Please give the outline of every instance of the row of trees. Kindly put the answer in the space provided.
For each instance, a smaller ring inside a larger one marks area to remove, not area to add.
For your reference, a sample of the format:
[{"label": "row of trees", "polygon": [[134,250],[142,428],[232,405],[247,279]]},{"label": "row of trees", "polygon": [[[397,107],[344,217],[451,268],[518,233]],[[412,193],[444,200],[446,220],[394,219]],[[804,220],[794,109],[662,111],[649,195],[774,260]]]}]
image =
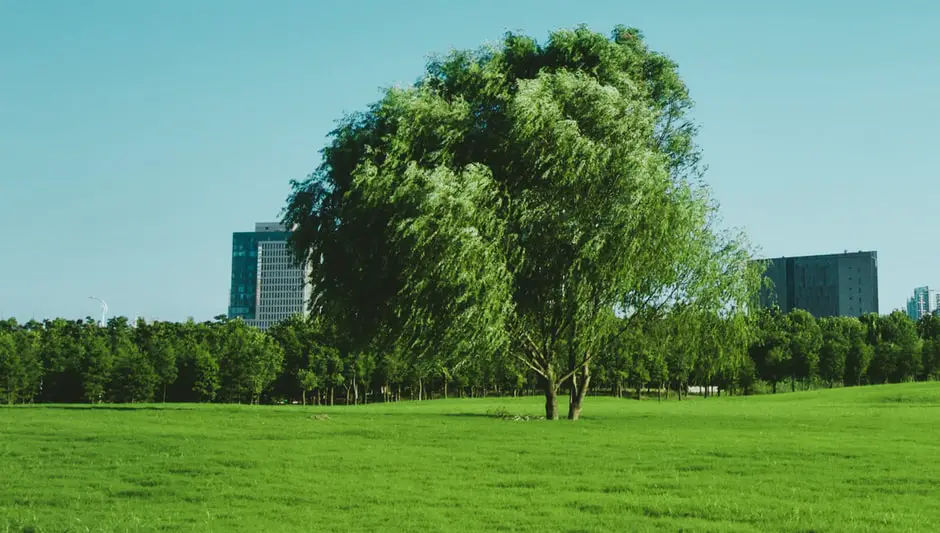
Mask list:
[{"label": "row of trees", "polygon": [[[91,321],[0,322],[0,402],[239,402],[358,403],[455,396],[526,395],[541,391],[540,375],[511,353],[456,359],[443,353],[439,358],[400,350],[362,350],[321,317],[309,320],[296,317],[263,334],[236,319],[197,323],[140,322],[133,327],[123,318],[112,319],[105,328]],[[675,313],[648,323],[652,326],[621,336],[596,358],[591,394],[638,395],[646,388],[680,398],[689,385],[731,394],[751,394],[764,386],[775,393],[780,383],[799,388],[924,380],[940,378],[940,317],[931,315],[914,324],[904,313],[816,319],[801,309],[787,314],[769,310],[717,320],[713,314]],[[616,332],[624,319],[614,317],[605,331]],[[560,385],[570,392],[578,392],[571,378]]]},{"label": "row of trees", "polygon": [[59,319],[17,325],[12,319],[0,323],[0,398],[7,403],[24,402],[148,402],[157,399],[183,402],[192,401],[259,402],[263,392],[280,373],[283,363],[283,351],[271,337],[246,326],[242,321],[205,323],[139,323],[133,328],[125,317],[110,319],[106,327],[102,327],[92,320],[74,321]]},{"label": "row of trees", "polygon": [[263,335],[238,321],[130,326],[119,318],[103,329],[90,322],[55,321],[8,328],[0,341],[0,372],[6,401],[203,400],[252,402],[282,399],[334,402],[338,392],[349,401],[456,394],[523,393],[536,387],[544,394],[546,419],[558,418],[558,392],[568,391],[568,418],[578,419],[587,392],[653,388],[682,391],[689,383],[748,393],[763,379],[775,392],[782,381],[794,388],[822,379],[830,384],[897,381],[935,376],[936,338],[932,322],[915,326],[902,315],[816,321],[803,311],[786,314],[752,309],[762,279],[745,235],[722,230],[717,205],[704,182],[690,95],[673,61],[647,47],[640,30],[619,26],[608,37],[582,27],[552,32],[545,44],[520,34],[507,34],[500,44],[434,59],[415,85],[389,89],[378,102],[341,120],[322,153],[322,163],[308,178],[292,182],[283,215],[297,262],[309,267],[314,321],[292,320]]},{"label": "row of trees", "polygon": [[806,311],[796,310],[786,315],[772,311],[759,312],[755,326],[755,335],[749,352],[760,378],[769,382],[776,393],[778,383],[789,381],[791,389],[819,380],[831,387],[838,383],[846,386],[937,379],[940,375],[940,317],[928,314],[915,324],[904,312],[897,311],[885,316],[870,314],[860,318],[838,317],[816,320]]}]

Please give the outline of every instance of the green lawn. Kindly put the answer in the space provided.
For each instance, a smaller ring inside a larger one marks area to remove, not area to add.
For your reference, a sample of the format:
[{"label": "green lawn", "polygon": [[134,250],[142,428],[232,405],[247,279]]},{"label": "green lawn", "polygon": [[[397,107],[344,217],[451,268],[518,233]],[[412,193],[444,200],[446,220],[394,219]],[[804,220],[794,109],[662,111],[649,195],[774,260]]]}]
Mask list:
[{"label": "green lawn", "polygon": [[539,415],[541,398],[432,401],[358,407],[155,406],[138,408],[70,406],[0,408],[0,532],[18,531],[286,531],[536,531],[940,531],[940,384],[912,384],[737,398],[716,398],[665,402],[588,398],[582,422],[519,421],[490,415],[497,412]]}]

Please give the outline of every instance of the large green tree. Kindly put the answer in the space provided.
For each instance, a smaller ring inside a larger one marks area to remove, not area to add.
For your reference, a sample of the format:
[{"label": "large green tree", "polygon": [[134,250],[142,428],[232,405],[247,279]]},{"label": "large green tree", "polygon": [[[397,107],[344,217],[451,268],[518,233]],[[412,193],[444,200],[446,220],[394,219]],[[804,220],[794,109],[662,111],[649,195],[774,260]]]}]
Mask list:
[{"label": "large green tree", "polygon": [[[558,418],[557,395],[562,383],[571,383],[568,417],[578,419],[590,382],[592,361],[620,336],[682,302],[695,302],[702,310],[718,313],[744,301],[749,290],[748,253],[737,236],[715,231],[716,206],[702,184],[689,96],[672,60],[649,50],[638,30],[618,27],[609,38],[582,28],[553,32],[545,45],[523,35],[508,34],[499,45],[475,51],[459,51],[431,63],[422,79],[412,87],[391,89],[367,111],[348,116],[333,133],[321,167],[306,180],[293,183],[284,216],[299,260],[310,264],[316,311],[330,314],[355,340],[397,347],[410,360],[430,358],[490,358],[507,350],[539,376],[546,399],[546,417]],[[609,331],[602,327],[614,312],[624,318],[621,329]]]}]

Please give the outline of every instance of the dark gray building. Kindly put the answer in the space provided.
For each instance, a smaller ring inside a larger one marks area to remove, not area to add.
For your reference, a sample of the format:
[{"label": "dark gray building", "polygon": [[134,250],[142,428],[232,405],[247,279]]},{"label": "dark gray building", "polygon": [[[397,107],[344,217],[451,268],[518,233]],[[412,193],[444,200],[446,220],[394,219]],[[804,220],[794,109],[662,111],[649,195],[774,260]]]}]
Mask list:
[{"label": "dark gray building", "polygon": [[860,316],[864,314],[879,313],[877,251],[861,251],[851,253],[779,258],[759,260],[767,266],[764,276],[770,280],[772,286],[761,290],[760,305],[766,307],[776,305],[784,312],[802,308],[817,317],[842,316]]}]

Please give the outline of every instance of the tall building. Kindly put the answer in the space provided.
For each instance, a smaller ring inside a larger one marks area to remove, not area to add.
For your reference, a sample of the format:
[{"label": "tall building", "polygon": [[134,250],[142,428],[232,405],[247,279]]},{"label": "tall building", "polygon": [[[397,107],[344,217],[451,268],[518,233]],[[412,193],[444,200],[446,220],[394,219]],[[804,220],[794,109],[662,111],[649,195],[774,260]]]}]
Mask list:
[{"label": "tall building", "polygon": [[914,289],[913,296],[907,300],[907,313],[913,321],[917,321],[925,315],[932,313],[937,309],[937,302],[933,301],[931,297],[932,296],[929,287],[923,286]]},{"label": "tall building", "polygon": [[765,307],[776,305],[784,312],[802,308],[817,317],[844,316],[860,316],[866,313],[879,313],[877,251],[851,253],[807,256],[758,260],[767,266],[764,276],[771,281],[771,286],[762,290],[760,296],[760,304]]},{"label": "tall building", "polygon": [[233,232],[231,288],[228,318],[243,318],[249,325],[265,329],[296,314],[306,314],[310,294],[305,271],[294,263],[287,240],[290,234],[280,223],[256,223],[254,232]]}]

